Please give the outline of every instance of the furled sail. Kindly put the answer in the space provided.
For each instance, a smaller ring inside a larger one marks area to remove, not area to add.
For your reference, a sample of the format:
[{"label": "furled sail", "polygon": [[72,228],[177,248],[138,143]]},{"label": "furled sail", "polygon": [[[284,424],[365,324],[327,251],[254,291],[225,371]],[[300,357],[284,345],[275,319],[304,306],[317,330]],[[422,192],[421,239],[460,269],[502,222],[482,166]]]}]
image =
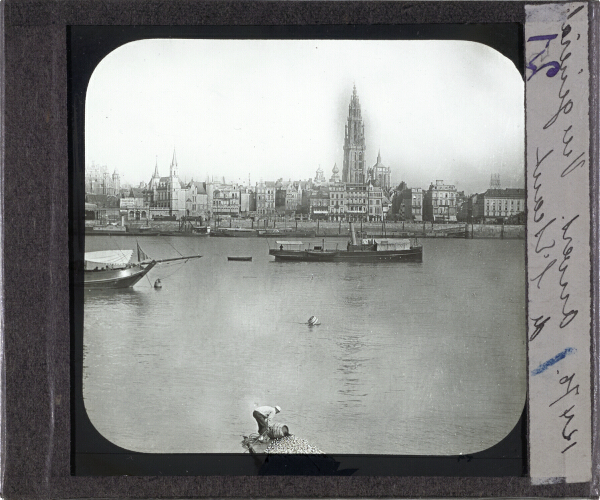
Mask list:
[{"label": "furled sail", "polygon": [[88,269],[111,267],[121,267],[126,265],[130,260],[133,254],[133,250],[108,250],[104,251],[86,252],[84,257],[85,261],[85,268]]}]

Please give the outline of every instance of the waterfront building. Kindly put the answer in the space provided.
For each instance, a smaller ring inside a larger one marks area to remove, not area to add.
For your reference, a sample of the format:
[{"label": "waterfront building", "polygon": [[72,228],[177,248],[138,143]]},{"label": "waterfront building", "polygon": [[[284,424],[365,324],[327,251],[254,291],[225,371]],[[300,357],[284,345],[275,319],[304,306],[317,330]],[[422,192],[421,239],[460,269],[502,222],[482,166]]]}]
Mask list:
[{"label": "waterfront building", "polygon": [[466,222],[471,220],[472,212],[472,206],[470,202],[470,196],[465,195],[464,190],[457,193],[456,201],[457,221],[460,222]]},{"label": "waterfront building", "polygon": [[411,205],[410,209],[411,219],[416,222],[423,222],[423,192],[422,188],[418,187],[416,188],[411,188]]},{"label": "waterfront building", "polygon": [[383,204],[383,195],[382,188],[378,186],[373,185],[370,181],[367,186],[368,200],[368,208],[367,221],[381,221],[383,216],[382,206]]},{"label": "waterfront building", "polygon": [[120,208],[120,199],[117,195],[94,194],[86,194],[85,199],[85,216],[86,220],[97,220],[102,224],[119,222],[121,217]]},{"label": "waterfront building", "polygon": [[403,214],[402,201],[403,203],[402,194],[407,187],[406,183],[403,180],[397,187],[390,190],[391,206],[390,213],[391,213],[390,217],[399,220],[403,219]]},{"label": "waterfront building", "polygon": [[96,165],[93,161],[90,167],[86,167],[85,178],[85,193],[88,194],[114,196],[120,196],[120,177],[116,169],[110,174],[107,166]]},{"label": "waterfront building", "polygon": [[304,214],[308,217],[310,211],[309,206],[310,208],[310,197],[314,190],[308,187],[309,186],[305,183],[302,191],[302,195],[300,209],[300,213]]},{"label": "waterfront building", "polygon": [[475,222],[480,220],[483,216],[483,209],[480,214],[480,208],[482,208],[478,202],[480,195],[476,193],[469,196],[468,200],[467,211],[467,222]]},{"label": "waterfront building", "polygon": [[294,214],[299,208],[302,202],[302,190],[299,182],[291,182],[291,181],[286,184],[284,194],[285,198],[284,203],[285,209],[285,213],[289,215]]},{"label": "waterfront building", "polygon": [[435,184],[431,184],[428,190],[424,195],[423,220],[435,222],[456,222],[456,204],[457,192],[454,185],[444,184],[444,180],[436,180]]},{"label": "waterfront building", "polygon": [[330,184],[329,189],[329,221],[342,221],[346,219],[346,184],[339,182]]},{"label": "waterfront building", "polygon": [[374,186],[380,187],[386,192],[390,189],[391,185],[390,180],[391,173],[391,169],[383,164],[381,160],[381,154],[379,150],[376,164],[371,167],[368,172],[368,179],[370,179]]},{"label": "waterfront building", "polygon": [[283,215],[285,212],[286,191],[288,183],[278,180],[276,183],[275,205],[276,211],[279,215]]},{"label": "waterfront building", "polygon": [[149,206],[150,213],[154,215],[166,215],[180,217],[186,214],[186,193],[185,186],[178,176],[178,166],[174,149],[169,175],[170,176],[164,177],[159,176],[158,165],[156,161],[154,173],[144,194],[145,203]]},{"label": "waterfront building", "polygon": [[291,215],[297,211],[302,201],[301,196],[302,191],[300,187],[300,183],[289,181],[284,182],[279,180],[276,184],[276,209],[278,213],[283,214]]},{"label": "waterfront building", "polygon": [[346,197],[346,219],[349,221],[358,221],[367,220],[368,194],[368,187],[364,184],[346,184],[346,188],[347,192]]},{"label": "waterfront building", "polygon": [[199,217],[208,218],[212,207],[209,203],[209,196],[207,192],[207,187],[205,182],[197,182],[192,179],[186,186],[186,215],[190,217]]},{"label": "waterfront building", "polygon": [[222,185],[218,188],[214,189],[212,199],[212,216],[224,216],[237,217],[240,213],[240,194],[235,186],[227,185]]},{"label": "waterfront building", "polygon": [[130,188],[126,196],[122,196],[119,201],[120,214],[126,216],[128,221],[136,221],[147,220],[149,215],[148,206],[146,205],[144,200],[143,191],[138,188]]},{"label": "waterfront building", "polygon": [[244,216],[248,216],[252,212],[256,211],[255,203],[254,205],[255,199],[254,194],[251,188],[247,187],[240,186],[239,190],[240,194],[239,202],[240,204],[240,215]]},{"label": "waterfront building", "polygon": [[321,187],[320,189],[314,190],[308,196],[309,211],[308,211],[310,220],[328,220],[329,214],[329,207],[330,199],[329,188]]},{"label": "waterfront building", "polygon": [[387,220],[389,214],[391,209],[391,202],[389,198],[384,194],[383,193],[382,204],[382,215],[384,220]]},{"label": "waterfront building", "polygon": [[467,197],[464,201],[459,201],[457,204],[457,222],[470,222],[472,217],[472,210],[471,197]]},{"label": "waterfront building", "polygon": [[302,188],[300,182],[295,182],[293,185],[289,186],[286,195],[286,210],[290,212],[295,212],[300,208],[302,200]]},{"label": "waterfront building", "polygon": [[423,192],[422,188],[408,188],[405,184],[403,189],[398,194],[400,201],[398,214],[401,220],[419,222],[423,221]]},{"label": "waterfront building", "polygon": [[265,182],[261,180],[260,182],[256,184],[255,194],[256,198],[256,211],[258,216],[267,216],[274,215],[276,211],[275,203],[276,189],[275,183],[269,181]]},{"label": "waterfront building", "polygon": [[359,99],[357,95],[356,86],[354,86],[349,107],[349,112],[345,129],[343,170],[342,173],[342,181],[351,184],[364,184],[366,179],[365,172],[365,155],[366,149],[364,131],[364,125],[362,121],[361,109]]},{"label": "waterfront building", "polygon": [[517,219],[515,216],[525,211],[526,201],[524,189],[516,188],[507,188],[505,189],[488,189],[485,193],[476,195],[473,204],[473,219],[477,222],[504,222],[507,218]]}]

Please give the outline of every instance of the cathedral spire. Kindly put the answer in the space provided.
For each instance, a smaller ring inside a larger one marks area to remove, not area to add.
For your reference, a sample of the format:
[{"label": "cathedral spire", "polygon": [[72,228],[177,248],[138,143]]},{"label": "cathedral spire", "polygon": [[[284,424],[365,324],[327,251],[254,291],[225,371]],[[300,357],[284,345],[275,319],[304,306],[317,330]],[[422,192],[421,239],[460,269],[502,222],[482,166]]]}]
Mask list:
[{"label": "cathedral spire", "polygon": [[176,156],[175,148],[174,148],[172,161],[171,164],[170,169],[170,173],[171,177],[178,177],[178,170]]},{"label": "cathedral spire", "polygon": [[381,164],[381,155],[380,150],[379,148],[377,159],[377,164]]},{"label": "cathedral spire", "polygon": [[342,173],[342,181],[355,184],[363,184],[365,181],[366,168],[365,161],[365,152],[366,150],[364,132],[364,125],[362,121],[361,109],[359,100],[356,89],[355,83],[350,101],[347,121],[345,129],[344,148],[344,159]]},{"label": "cathedral spire", "polygon": [[158,170],[157,155],[156,157],[155,170],[153,176],[153,177],[158,178],[160,177],[159,174]]}]

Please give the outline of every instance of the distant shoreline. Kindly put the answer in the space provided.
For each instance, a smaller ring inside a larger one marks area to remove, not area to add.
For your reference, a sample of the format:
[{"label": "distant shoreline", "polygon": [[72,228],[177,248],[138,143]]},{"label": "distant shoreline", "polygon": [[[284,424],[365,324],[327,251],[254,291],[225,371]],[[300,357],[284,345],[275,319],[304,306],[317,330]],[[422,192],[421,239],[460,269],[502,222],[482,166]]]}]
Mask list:
[{"label": "distant shoreline", "polygon": [[[475,239],[487,238],[496,239],[525,239],[525,225],[515,225],[469,224],[463,223],[433,224],[429,222],[422,223],[408,222],[388,222],[384,225],[380,222],[353,223],[357,232],[361,231],[370,236],[391,238],[396,237],[445,237]],[[303,231],[315,231],[316,237],[350,237],[349,226],[348,222],[308,221],[270,221],[267,228],[263,221],[253,222],[248,219],[231,219],[230,221],[210,222],[211,230],[234,228],[254,229],[261,232],[268,231],[270,237],[286,236],[286,232]],[[144,227],[160,232],[172,232],[180,230],[180,221],[145,221],[143,222],[126,222],[126,228],[131,231]],[[124,230],[119,226],[115,226],[114,231]],[[183,225],[184,231],[187,226]]]}]

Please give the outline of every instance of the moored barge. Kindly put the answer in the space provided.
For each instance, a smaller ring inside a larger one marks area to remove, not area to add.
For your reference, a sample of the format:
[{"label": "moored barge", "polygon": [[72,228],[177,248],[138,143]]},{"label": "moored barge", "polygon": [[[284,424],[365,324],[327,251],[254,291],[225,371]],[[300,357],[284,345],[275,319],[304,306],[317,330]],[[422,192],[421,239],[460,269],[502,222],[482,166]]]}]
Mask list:
[{"label": "moored barge", "polygon": [[317,262],[422,262],[423,254],[422,245],[407,239],[362,239],[358,242],[351,223],[351,239],[348,243],[346,249],[325,249],[325,244],[309,246],[300,241],[276,241],[276,248],[269,249],[269,255],[274,256],[276,261]]}]

